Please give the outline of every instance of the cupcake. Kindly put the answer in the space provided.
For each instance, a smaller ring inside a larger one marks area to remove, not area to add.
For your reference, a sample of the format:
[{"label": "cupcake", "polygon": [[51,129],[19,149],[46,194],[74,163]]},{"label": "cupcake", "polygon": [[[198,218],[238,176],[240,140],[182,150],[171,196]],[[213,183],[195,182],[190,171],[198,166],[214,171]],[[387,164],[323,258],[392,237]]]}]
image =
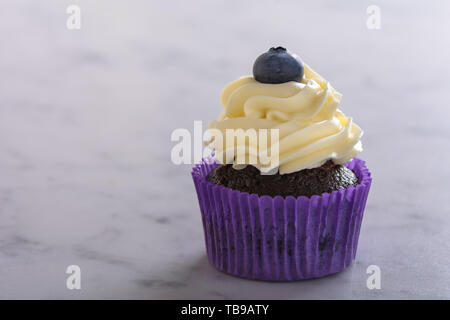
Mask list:
[{"label": "cupcake", "polygon": [[208,144],[214,151],[212,158],[206,158],[194,167],[192,173],[202,217],[208,259],[213,266],[228,274],[249,279],[279,281],[290,281],[321,277],[342,271],[354,261],[364,209],[371,183],[370,173],[364,162],[356,157],[362,150],[361,137],[363,133],[360,127],[356,124],[339,109],[342,95],[298,57],[282,47],[275,47],[258,57],[253,66],[253,76],[244,76],[228,84],[221,93],[221,102],[224,108],[217,121],[212,121],[207,128],[210,136]]}]

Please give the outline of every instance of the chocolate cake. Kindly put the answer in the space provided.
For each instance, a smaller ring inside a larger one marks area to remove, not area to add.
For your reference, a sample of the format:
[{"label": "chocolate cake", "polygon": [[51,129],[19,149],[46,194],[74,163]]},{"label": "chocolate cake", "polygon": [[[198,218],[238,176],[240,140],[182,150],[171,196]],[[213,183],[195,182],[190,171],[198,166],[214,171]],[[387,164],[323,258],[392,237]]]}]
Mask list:
[{"label": "chocolate cake", "polygon": [[251,194],[266,195],[274,197],[278,195],[283,197],[292,196],[296,197],[301,196],[311,197],[313,195],[319,195],[350,186],[357,186],[358,180],[354,172],[344,166],[335,164],[330,160],[320,167],[311,169],[307,169],[287,174],[262,175],[258,169],[250,165],[238,170],[233,168],[232,165],[220,165],[208,174],[207,180],[212,183]]},{"label": "chocolate cake", "polygon": [[[219,270],[234,276],[258,280],[279,281],[289,281],[318,278],[342,271],[354,261],[363,214],[371,182],[370,173],[362,160],[356,157],[362,150],[362,129],[341,111],[340,104],[342,95],[331,86],[328,81],[313,70],[297,55],[278,45],[261,54],[253,64],[253,75],[243,76],[229,83],[222,91],[220,100],[223,107],[217,120],[208,123],[208,131],[212,139],[207,146],[214,151],[214,163],[209,156],[194,167],[192,173],[202,218],[206,252],[210,263]],[[236,153],[245,150],[246,160],[241,162]],[[271,140],[263,137],[261,129],[269,129]],[[227,165],[233,158],[242,169],[234,169],[232,165]],[[276,168],[277,173],[272,175],[260,173]],[[272,129],[278,130],[278,136],[272,136]],[[229,141],[229,132],[235,136]]]}]

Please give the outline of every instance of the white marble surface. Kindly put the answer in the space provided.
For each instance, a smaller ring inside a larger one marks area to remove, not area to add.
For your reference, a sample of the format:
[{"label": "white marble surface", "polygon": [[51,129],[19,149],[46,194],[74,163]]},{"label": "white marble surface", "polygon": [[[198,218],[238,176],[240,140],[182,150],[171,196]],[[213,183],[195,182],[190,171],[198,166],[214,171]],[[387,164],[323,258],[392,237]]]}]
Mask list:
[{"label": "white marble surface", "polygon": [[[450,79],[449,2],[432,1],[347,1],[345,5],[329,1],[220,1],[24,1],[8,0],[0,3],[0,209],[0,298],[127,298],[149,299],[192,298],[247,299],[370,298],[450,298],[450,205],[448,200],[450,175],[450,137],[448,92]],[[363,157],[373,172],[374,181],[363,222],[356,263],[342,273],[318,280],[290,283],[268,283],[236,279],[214,270],[206,261],[200,214],[190,175],[190,166],[175,166],[170,161],[170,134],[175,127],[192,129],[194,120],[212,120],[220,110],[218,99],[221,88],[229,81],[250,72],[253,59],[271,45],[286,45],[327,78],[344,96],[342,108],[365,129]],[[82,30],[67,31],[65,8],[72,2],[82,8]],[[382,9],[382,30],[371,31],[366,28],[366,7],[373,2]],[[75,263],[82,268],[82,290],[67,290],[65,268]],[[372,264],[380,265],[382,273],[382,290],[366,289],[366,267]]]}]

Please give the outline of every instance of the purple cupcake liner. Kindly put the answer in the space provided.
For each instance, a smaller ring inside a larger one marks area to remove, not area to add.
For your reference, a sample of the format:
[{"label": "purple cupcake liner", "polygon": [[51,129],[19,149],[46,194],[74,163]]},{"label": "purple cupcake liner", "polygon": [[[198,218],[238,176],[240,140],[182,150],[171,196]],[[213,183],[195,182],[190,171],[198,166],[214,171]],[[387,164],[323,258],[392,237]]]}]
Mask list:
[{"label": "purple cupcake liner", "polygon": [[205,180],[208,173],[219,165],[206,158],[193,168],[192,174],[201,211],[205,237],[207,255],[211,264],[223,272],[240,277],[258,280],[281,281],[290,281],[321,277],[341,271],[351,264],[355,257],[363,214],[371,183],[370,173],[362,160],[355,158],[345,166],[354,171],[359,180],[359,185],[310,197],[280,197],[260,196],[213,184]]}]

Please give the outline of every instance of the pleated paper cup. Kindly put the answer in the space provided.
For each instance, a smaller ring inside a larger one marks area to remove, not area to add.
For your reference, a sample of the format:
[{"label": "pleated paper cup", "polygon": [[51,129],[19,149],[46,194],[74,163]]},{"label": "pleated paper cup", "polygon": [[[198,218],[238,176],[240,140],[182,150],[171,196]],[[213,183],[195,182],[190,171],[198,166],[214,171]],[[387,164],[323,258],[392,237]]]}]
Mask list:
[{"label": "pleated paper cup", "polygon": [[351,264],[355,257],[363,214],[371,183],[370,173],[361,159],[355,159],[345,165],[354,172],[359,180],[359,185],[310,197],[301,196],[296,198],[291,196],[284,198],[280,196],[272,197],[246,193],[210,183],[205,178],[218,165],[209,159],[205,159],[193,168],[192,174],[201,211],[205,237],[207,255],[211,264],[223,272],[240,277],[258,280],[281,281],[290,281],[321,277],[341,271]]}]

